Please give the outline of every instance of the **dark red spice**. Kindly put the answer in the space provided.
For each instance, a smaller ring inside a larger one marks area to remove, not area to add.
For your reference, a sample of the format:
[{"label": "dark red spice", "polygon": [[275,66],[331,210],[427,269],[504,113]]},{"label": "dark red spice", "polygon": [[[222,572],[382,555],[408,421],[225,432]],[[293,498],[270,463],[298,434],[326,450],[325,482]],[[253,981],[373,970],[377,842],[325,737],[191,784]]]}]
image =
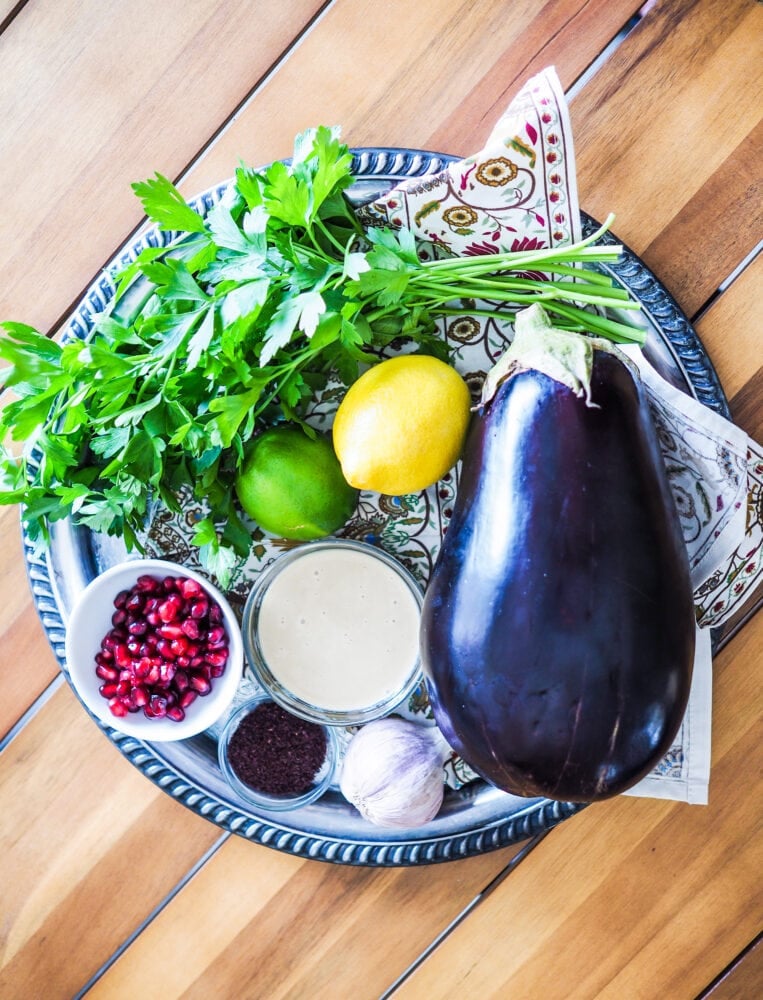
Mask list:
[{"label": "dark red spice", "polygon": [[228,756],[233,771],[242,782],[256,791],[274,795],[299,795],[309,790],[326,757],[327,741],[325,732],[321,726],[295,717],[273,702],[263,702],[242,719],[229,741]]}]

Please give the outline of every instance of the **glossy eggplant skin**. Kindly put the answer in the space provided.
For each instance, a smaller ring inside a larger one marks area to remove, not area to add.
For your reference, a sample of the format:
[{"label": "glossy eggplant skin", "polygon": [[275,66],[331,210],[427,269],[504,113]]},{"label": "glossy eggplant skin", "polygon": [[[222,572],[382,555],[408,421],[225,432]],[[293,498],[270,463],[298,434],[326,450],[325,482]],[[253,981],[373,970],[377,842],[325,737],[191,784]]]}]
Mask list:
[{"label": "glossy eggplant skin", "polygon": [[453,748],[487,781],[515,795],[589,802],[621,793],[647,774],[667,751],[682,721],[691,682],[695,633],[694,605],[686,550],[645,395],[625,365],[612,354],[595,350],[591,382],[592,407],[566,387],[534,369],[511,375],[475,416],[465,448],[457,501],[425,598],[421,630],[422,663],[436,722]]}]

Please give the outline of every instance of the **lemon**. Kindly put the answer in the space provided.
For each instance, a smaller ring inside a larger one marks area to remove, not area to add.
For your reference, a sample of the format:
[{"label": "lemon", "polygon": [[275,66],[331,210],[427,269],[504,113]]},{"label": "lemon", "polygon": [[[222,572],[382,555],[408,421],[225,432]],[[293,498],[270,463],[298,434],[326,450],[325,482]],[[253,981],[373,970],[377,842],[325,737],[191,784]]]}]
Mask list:
[{"label": "lemon", "polygon": [[243,510],[266,531],[283,538],[298,540],[316,539],[332,533],[351,517],[357,501],[357,492],[345,480],[330,441],[324,435],[311,438],[297,426],[280,425],[259,434],[236,480],[235,489]]},{"label": "lemon", "polygon": [[391,495],[419,492],[439,479],[458,461],[469,421],[470,395],[464,380],[451,366],[433,357],[421,355],[402,355],[384,361],[365,372],[348,390],[337,411],[333,428],[334,447],[346,480],[355,487]]}]

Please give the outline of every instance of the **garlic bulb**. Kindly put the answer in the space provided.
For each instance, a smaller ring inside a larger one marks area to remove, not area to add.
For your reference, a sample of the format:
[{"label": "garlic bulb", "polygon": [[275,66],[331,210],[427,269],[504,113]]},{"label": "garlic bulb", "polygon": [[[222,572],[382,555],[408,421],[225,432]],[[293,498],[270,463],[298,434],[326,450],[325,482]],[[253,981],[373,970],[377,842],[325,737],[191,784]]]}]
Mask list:
[{"label": "garlic bulb", "polygon": [[344,761],[340,785],[342,793],[359,811],[363,817],[380,826],[401,827],[417,826],[433,819],[442,804],[444,789],[443,762],[452,753],[437,729],[423,726],[395,717],[389,717],[369,723],[359,730],[351,740]]}]

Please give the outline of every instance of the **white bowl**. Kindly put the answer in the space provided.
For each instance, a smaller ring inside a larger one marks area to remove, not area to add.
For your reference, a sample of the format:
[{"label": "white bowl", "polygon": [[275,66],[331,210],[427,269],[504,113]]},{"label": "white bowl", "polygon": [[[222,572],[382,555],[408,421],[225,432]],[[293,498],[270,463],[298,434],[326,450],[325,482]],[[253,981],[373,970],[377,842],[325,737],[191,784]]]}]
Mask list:
[{"label": "white bowl", "polygon": [[[233,610],[223,594],[202,575],[177,563],[156,559],[136,559],[115,565],[92,580],[77,599],[68,622],[65,647],[68,672],[74,688],[88,709],[101,721],[119,732],[150,742],[162,742],[183,739],[202,732],[216,722],[230,706],[242,677],[243,667],[243,646],[240,626]],[[197,581],[221,609],[229,643],[229,656],[223,675],[212,680],[211,692],[197,698],[186,710],[185,718],[178,722],[165,718],[147,718],[141,710],[121,717],[114,716],[98,688],[105,682],[95,674],[95,655],[100,651],[102,638],[112,629],[113,600],[119,592],[130,589],[141,575],[168,576],[183,576]]]}]

